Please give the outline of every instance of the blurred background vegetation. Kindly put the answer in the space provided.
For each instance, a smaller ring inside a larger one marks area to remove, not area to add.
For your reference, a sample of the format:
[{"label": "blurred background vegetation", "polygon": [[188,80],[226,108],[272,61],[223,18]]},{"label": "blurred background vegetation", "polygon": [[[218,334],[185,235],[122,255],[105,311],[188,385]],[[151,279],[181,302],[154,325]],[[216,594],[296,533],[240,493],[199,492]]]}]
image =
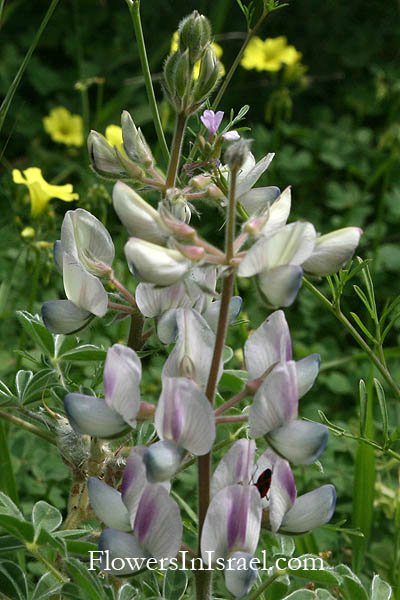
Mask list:
[{"label": "blurred background vegetation", "polygon": [[[320,233],[351,225],[364,229],[358,255],[370,260],[379,312],[388,300],[399,295],[400,240],[400,3],[395,1],[361,0],[293,0],[287,7],[273,13],[256,34],[263,40],[284,35],[301,55],[301,70],[262,71],[239,68],[219,108],[227,112],[251,105],[245,121],[256,159],[274,151],[277,155],[263,179],[266,185],[293,186],[292,222],[298,218],[312,221]],[[90,170],[86,148],[56,144],[44,130],[43,120],[54,107],[62,106],[83,118],[85,134],[92,128],[104,133],[106,126],[119,123],[121,110],[128,109],[154,149],[157,144],[130,19],[124,0],[61,0],[29,63],[3,125],[0,148],[0,274],[1,377],[11,386],[17,368],[33,368],[26,355],[16,354],[17,349],[41,355],[21,330],[15,310],[39,312],[42,301],[62,297],[62,283],[52,264],[52,242],[58,238],[63,212],[78,205],[91,211],[106,224],[115,239],[117,254],[116,270],[133,290],[121,252],[126,236],[111,207],[111,183],[99,180]],[[353,340],[305,288],[287,313],[297,359],[313,351],[322,354],[322,371],[312,391],[302,402],[302,415],[318,421],[317,409],[323,410],[330,420],[358,433],[358,379],[370,380],[374,373]],[[160,72],[179,20],[195,8],[209,16],[217,42],[223,49],[222,62],[228,70],[245,37],[245,21],[234,0],[163,1],[142,3],[142,20],[157,98],[169,140],[173,124],[172,113],[161,97]],[[64,509],[68,491],[68,470],[57,460],[44,460],[47,445],[17,431],[10,445],[22,503],[27,510],[40,497]],[[396,561],[392,562],[396,508],[398,504],[398,462],[379,453],[376,458],[374,520],[363,573],[378,572],[394,583]],[[0,81],[0,96],[5,96],[48,7],[49,1],[10,0],[2,3]],[[329,480],[338,487],[338,504],[335,520],[351,522],[356,442],[332,436],[323,460],[324,474],[312,469],[295,473],[300,492]],[[14,184],[11,170],[40,167],[47,181],[58,184],[72,183],[80,201],[69,205],[54,199],[42,215],[32,219],[26,187]],[[126,323],[100,324],[82,335],[83,340],[106,346],[126,336]],[[350,561],[350,537],[317,532],[319,550],[332,550],[336,561]],[[252,287],[241,281],[239,291],[245,298],[243,318],[251,314],[251,328],[257,327],[267,314]],[[386,339],[386,358],[394,379],[400,379],[400,328],[396,322]],[[368,314],[350,283],[346,288],[342,305],[345,312],[356,311],[368,325]],[[202,233],[217,238],[214,211],[206,206],[197,206],[202,214]],[[160,357],[148,365],[145,384],[150,396],[156,394]],[[396,426],[400,421],[400,406],[387,390],[389,421]],[[93,378],[93,365],[75,368],[89,383]],[[380,435],[380,421],[376,412],[376,438]],[[329,288],[322,281],[316,284],[329,295]],[[364,286],[361,276],[352,282]]]}]

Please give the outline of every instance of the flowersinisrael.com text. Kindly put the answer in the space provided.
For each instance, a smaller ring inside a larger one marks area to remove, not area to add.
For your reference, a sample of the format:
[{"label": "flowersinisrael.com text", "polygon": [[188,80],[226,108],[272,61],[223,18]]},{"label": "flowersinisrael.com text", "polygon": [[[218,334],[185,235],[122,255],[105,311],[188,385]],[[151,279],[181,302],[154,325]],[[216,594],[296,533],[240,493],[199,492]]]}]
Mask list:
[{"label": "flowersinisrael.com text", "polygon": [[90,557],[90,563],[89,570],[94,570],[98,565],[104,572],[111,571],[117,572],[128,568],[137,571],[144,569],[153,570],[190,570],[194,571],[203,570],[213,571],[232,570],[243,570],[250,569],[266,571],[277,569],[282,570],[288,568],[292,570],[323,570],[327,569],[322,558],[309,556],[301,559],[294,557],[278,557],[271,566],[267,564],[267,552],[262,549],[262,559],[253,557],[249,563],[239,558],[226,559],[218,558],[214,561],[213,556],[214,552],[210,551],[206,552],[207,558],[207,563],[200,557],[188,558],[189,551],[180,551],[177,557],[171,559],[165,558],[158,560],[152,557],[111,557],[109,550],[101,551],[89,551]]}]

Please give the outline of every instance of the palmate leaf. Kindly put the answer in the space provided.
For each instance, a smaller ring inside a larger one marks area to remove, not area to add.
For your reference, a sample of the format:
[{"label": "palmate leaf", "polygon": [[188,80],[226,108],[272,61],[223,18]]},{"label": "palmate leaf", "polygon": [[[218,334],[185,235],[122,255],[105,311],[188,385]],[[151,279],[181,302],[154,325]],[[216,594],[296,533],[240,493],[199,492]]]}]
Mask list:
[{"label": "palmate leaf", "polygon": [[182,570],[176,570],[168,569],[165,574],[163,586],[163,597],[166,599],[180,600],[183,598],[188,582],[188,578],[186,573]]},{"label": "palmate leaf", "polygon": [[33,591],[29,596],[29,600],[45,600],[46,598],[50,598],[54,596],[60,592],[64,584],[56,579],[49,571],[40,578],[36,586]]},{"label": "palmate leaf", "polygon": [[38,315],[33,315],[26,311],[17,311],[16,314],[19,321],[26,332],[32,340],[36,342],[45,353],[47,356],[54,357],[54,341],[53,336],[46,328]]},{"label": "palmate leaf", "polygon": [[80,589],[92,600],[105,600],[106,596],[102,586],[95,573],[88,570],[86,566],[81,563],[77,558],[67,558],[65,561],[66,566],[74,581],[78,584]]},{"label": "palmate leaf", "polygon": [[15,563],[7,560],[0,563],[0,589],[6,598],[10,598],[10,600],[27,600],[28,594],[28,587],[26,577],[21,568]]}]

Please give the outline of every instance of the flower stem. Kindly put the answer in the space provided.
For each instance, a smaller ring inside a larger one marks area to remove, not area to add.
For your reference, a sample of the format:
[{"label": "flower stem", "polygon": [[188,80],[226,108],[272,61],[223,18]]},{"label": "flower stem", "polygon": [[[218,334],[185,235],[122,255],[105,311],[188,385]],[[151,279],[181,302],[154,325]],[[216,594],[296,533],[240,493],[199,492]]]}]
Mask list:
[{"label": "flower stem", "polygon": [[169,164],[167,176],[165,185],[165,189],[171,188],[175,186],[176,179],[179,166],[179,162],[180,158],[183,139],[187,118],[184,113],[178,113],[176,120],[176,124],[174,137],[171,156]]},{"label": "flower stem", "polygon": [[233,423],[244,422],[248,422],[248,416],[246,415],[233,415],[231,416],[225,416],[217,417],[215,420],[217,425],[225,423]]},{"label": "flower stem", "polygon": [[[229,266],[223,282],[219,316],[214,348],[206,390],[206,395],[211,404],[214,404],[215,395],[220,367],[228,326],[230,301],[233,293],[235,270]],[[210,500],[211,457],[211,453],[198,457],[198,492],[199,496],[198,511],[199,528],[198,533],[198,554],[201,555],[200,541],[203,526]],[[235,224],[236,203],[235,198],[237,169],[233,169],[231,173],[231,181],[226,229],[225,250],[226,262],[228,266],[233,256],[233,247]],[[211,587],[212,581],[211,572],[198,570],[196,574],[196,600],[209,600],[211,596]]]},{"label": "flower stem", "polygon": [[56,579],[64,584],[68,582],[68,579],[57,570],[39,551],[35,543],[26,543],[27,549],[46,567],[49,572],[51,572]]},{"label": "flower stem", "polygon": [[219,416],[220,415],[227,410],[238,403],[243,399],[249,394],[246,388],[244,390],[226,402],[215,410],[215,416]]},{"label": "flower stem", "polygon": [[114,273],[111,273],[110,277],[110,281],[126,299],[132,306],[136,307],[136,301],[134,296],[124,287],[120,281],[115,278]]},{"label": "flower stem", "polygon": [[165,160],[169,161],[169,153],[164,134],[159,114],[154,92],[144,39],[140,15],[140,0],[126,0],[131,16],[136,38],[141,64],[143,74],[149,103],[158,140]]}]

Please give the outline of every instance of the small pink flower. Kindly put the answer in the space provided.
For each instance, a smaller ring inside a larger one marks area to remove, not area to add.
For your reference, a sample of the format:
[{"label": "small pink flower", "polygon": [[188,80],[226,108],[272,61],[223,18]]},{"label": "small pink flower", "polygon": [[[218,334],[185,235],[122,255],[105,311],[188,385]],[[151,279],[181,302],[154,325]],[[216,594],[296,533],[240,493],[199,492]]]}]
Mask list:
[{"label": "small pink flower", "polygon": [[[217,111],[216,113],[212,110],[207,109],[200,118],[203,124],[207,129],[211,136],[214,136],[217,132],[223,119],[224,113],[223,111]],[[232,141],[240,138],[239,132],[235,131],[229,131],[221,135],[225,140]]]}]

